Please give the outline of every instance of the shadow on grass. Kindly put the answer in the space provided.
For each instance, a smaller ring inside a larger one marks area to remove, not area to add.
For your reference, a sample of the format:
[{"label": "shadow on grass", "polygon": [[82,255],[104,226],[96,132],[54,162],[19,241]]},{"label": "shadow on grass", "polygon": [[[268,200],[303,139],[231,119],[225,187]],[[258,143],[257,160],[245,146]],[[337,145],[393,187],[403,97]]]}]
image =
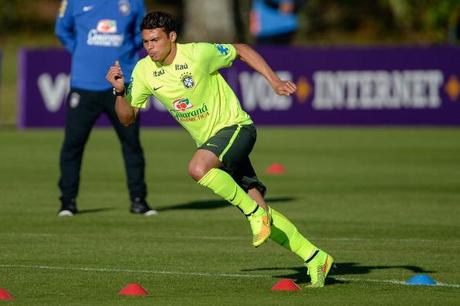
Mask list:
[{"label": "shadow on grass", "polygon": [[[179,204],[173,206],[163,207],[156,209],[157,211],[180,210],[186,210],[193,209],[197,210],[208,209],[215,209],[224,207],[231,206],[227,201],[221,200],[203,200],[199,201],[195,201],[181,204]],[[287,202],[295,200],[295,198],[289,197],[273,197],[271,198],[266,198],[266,202],[270,204],[271,203]]]},{"label": "shadow on grass", "polygon": [[92,209],[80,209],[78,210],[78,214],[79,214],[96,213],[110,211],[115,209],[113,208],[96,208]]},{"label": "shadow on grass", "polygon": [[[367,266],[363,266],[358,263],[346,262],[348,263],[336,263],[335,266],[327,277],[326,284],[335,284],[348,283],[345,281],[334,279],[334,276],[368,274],[374,270],[391,269],[401,269],[408,270],[414,273],[432,273],[436,271],[429,271],[417,266],[409,265],[395,265]],[[310,282],[310,278],[307,274],[307,270],[305,266],[300,267],[288,267],[266,268],[248,269],[240,270],[245,272],[258,271],[268,271],[291,270],[293,271],[290,273],[274,275],[272,277],[281,279],[286,278],[294,280],[297,284],[304,284]]]}]

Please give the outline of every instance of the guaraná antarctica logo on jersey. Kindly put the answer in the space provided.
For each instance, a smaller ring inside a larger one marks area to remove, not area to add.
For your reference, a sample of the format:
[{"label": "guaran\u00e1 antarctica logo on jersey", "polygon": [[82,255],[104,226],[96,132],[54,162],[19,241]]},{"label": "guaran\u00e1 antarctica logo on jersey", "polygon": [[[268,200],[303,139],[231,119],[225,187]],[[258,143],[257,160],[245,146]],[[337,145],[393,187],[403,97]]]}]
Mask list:
[{"label": "guaran\u00e1 antarctica logo on jersey", "polygon": [[178,99],[173,102],[173,106],[175,110],[182,112],[193,107],[192,103],[190,102],[188,98],[181,98],[183,99]]},{"label": "guaran\u00e1 antarctica logo on jersey", "polygon": [[108,47],[119,47],[122,45],[124,38],[123,34],[117,34],[117,24],[116,20],[107,19],[103,19],[98,21],[96,29],[91,29],[88,33],[87,44],[90,45]]},{"label": "guaran\u00e1 antarctica logo on jersey", "polygon": [[185,73],[181,75],[181,80],[185,88],[189,89],[193,88],[195,84],[193,79],[190,73]]},{"label": "guaran\u00e1 antarctica logo on jersey", "polygon": [[206,104],[204,104],[200,107],[190,111],[186,111],[193,108],[193,104],[191,102],[188,98],[181,98],[173,101],[173,109],[170,109],[171,114],[177,121],[184,122],[191,122],[199,120],[206,118],[209,114],[208,109]]}]

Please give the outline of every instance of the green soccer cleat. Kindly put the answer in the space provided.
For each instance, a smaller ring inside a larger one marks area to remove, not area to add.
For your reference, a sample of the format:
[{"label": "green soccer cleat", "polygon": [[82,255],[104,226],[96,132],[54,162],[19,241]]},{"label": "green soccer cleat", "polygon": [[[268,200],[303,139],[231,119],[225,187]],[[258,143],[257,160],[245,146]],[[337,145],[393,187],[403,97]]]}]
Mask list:
[{"label": "green soccer cleat", "polygon": [[313,257],[306,262],[306,265],[308,269],[308,273],[311,279],[311,283],[307,287],[313,288],[317,288],[324,287],[325,281],[328,274],[330,270],[334,263],[334,258],[321,250],[317,250]]},{"label": "green soccer cleat", "polygon": [[270,236],[271,232],[271,219],[269,213],[262,208],[258,207],[263,210],[263,214],[257,216],[253,213],[248,217],[253,235],[253,241],[252,243],[254,247],[257,247],[264,243]]}]

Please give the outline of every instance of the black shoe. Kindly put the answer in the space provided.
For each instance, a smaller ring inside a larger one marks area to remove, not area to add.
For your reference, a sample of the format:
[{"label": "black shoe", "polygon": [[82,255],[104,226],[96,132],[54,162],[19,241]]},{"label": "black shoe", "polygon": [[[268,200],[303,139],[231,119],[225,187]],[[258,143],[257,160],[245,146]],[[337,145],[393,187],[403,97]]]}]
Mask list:
[{"label": "black shoe", "polygon": [[147,216],[156,215],[158,214],[158,211],[151,209],[145,200],[141,200],[140,198],[136,198],[132,203],[131,205],[130,212],[135,214],[139,214]]},{"label": "black shoe", "polygon": [[73,216],[78,213],[76,202],[76,200],[75,199],[71,199],[60,197],[61,203],[61,208],[57,215],[60,217],[69,216]]}]

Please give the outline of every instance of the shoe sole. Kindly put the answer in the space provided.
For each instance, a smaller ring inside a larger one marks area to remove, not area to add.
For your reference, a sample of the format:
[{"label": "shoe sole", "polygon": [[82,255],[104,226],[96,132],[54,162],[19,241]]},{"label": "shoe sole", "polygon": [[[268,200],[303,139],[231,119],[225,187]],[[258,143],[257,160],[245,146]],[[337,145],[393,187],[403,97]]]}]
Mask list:
[{"label": "shoe sole", "polygon": [[63,210],[59,212],[58,215],[60,217],[69,217],[74,216],[74,213],[69,210]]},{"label": "shoe sole", "polygon": [[158,215],[158,211],[154,210],[150,210],[146,212],[142,215],[146,216],[149,216]]}]

